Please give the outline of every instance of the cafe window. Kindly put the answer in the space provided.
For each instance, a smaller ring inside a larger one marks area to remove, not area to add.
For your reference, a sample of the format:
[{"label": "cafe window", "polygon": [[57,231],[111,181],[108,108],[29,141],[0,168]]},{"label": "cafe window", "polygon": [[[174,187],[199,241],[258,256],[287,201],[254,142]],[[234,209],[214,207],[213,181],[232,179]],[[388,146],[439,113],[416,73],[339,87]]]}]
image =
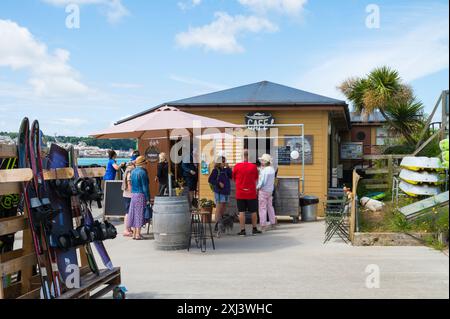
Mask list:
[{"label": "cafe window", "polygon": [[376,145],[378,146],[382,146],[386,144],[386,139],[388,138],[388,134],[386,129],[381,127],[377,128],[376,129]]}]

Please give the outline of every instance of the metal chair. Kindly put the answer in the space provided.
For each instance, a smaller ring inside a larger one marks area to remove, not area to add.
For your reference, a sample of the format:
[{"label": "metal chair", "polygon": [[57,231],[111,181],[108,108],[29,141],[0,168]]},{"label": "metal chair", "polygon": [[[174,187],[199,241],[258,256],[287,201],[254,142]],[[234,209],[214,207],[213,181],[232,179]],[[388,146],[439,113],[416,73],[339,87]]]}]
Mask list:
[{"label": "metal chair", "polygon": [[324,202],[325,220],[326,224],[325,237],[324,243],[329,241],[336,235],[340,237],[345,243],[350,243],[350,238],[349,223],[348,219],[350,212],[350,207],[351,201],[345,198],[335,200],[328,200]]}]

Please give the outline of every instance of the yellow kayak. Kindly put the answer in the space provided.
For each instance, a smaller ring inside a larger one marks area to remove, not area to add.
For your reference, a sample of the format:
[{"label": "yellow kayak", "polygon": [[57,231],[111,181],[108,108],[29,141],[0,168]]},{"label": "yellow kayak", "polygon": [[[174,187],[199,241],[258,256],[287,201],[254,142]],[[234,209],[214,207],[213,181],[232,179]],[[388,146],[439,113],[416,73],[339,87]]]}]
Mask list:
[{"label": "yellow kayak", "polygon": [[399,187],[403,192],[412,197],[425,196],[433,196],[437,195],[442,192],[441,191],[440,187],[436,186],[429,185],[423,184],[425,185],[415,185],[407,183],[408,182],[401,181],[399,185]]},{"label": "yellow kayak", "polygon": [[400,165],[403,168],[405,168],[412,171],[420,171],[424,170],[435,171],[442,171],[443,169],[441,161],[439,158],[419,157],[404,157]]},{"label": "yellow kayak", "polygon": [[441,184],[443,181],[438,173],[434,172],[422,171],[415,171],[407,169],[402,169],[399,176],[402,180],[414,185],[419,184]]}]

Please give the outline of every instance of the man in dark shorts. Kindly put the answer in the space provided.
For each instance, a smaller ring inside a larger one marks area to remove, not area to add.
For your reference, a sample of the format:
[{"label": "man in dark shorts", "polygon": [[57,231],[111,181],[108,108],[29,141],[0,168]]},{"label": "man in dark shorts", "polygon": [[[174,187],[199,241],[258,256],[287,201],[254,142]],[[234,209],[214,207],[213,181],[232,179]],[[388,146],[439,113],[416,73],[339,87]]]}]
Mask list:
[{"label": "man in dark shorts", "polygon": [[241,231],[237,234],[240,236],[246,236],[245,226],[246,216],[247,212],[251,213],[253,226],[252,235],[260,234],[262,232],[257,229],[257,213],[258,207],[257,192],[256,188],[258,180],[258,170],[256,165],[248,162],[248,150],[244,150],[244,161],[238,164],[234,167],[232,177],[236,184],[236,197],[239,214],[239,216]]}]

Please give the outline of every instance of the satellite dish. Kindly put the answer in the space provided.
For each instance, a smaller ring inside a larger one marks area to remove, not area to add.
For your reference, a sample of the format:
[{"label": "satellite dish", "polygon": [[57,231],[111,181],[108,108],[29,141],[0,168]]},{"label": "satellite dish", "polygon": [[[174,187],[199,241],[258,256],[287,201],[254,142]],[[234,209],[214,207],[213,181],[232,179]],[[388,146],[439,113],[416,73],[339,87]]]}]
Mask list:
[{"label": "satellite dish", "polygon": [[294,150],[296,151],[292,151],[290,155],[293,160],[295,160],[299,159],[300,155],[298,151]]}]

